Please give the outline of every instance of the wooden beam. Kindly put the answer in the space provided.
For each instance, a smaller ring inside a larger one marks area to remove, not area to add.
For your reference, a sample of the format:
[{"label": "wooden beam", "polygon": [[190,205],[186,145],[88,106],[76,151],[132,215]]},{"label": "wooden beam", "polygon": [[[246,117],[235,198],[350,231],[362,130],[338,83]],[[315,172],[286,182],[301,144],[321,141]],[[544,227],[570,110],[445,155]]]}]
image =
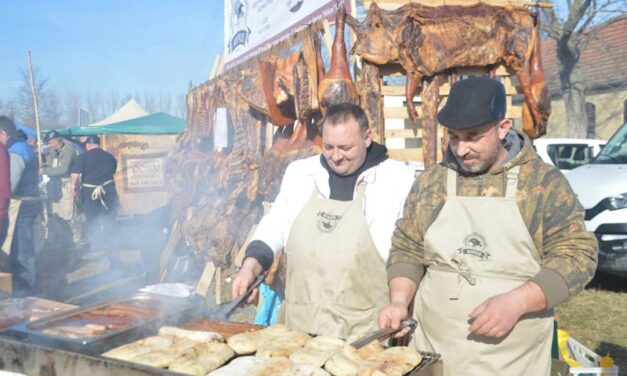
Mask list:
[{"label": "wooden beam", "polygon": [[[418,130],[410,129],[386,129],[385,134],[386,139],[389,138],[422,138],[423,129],[416,129]],[[438,137],[441,137],[442,133],[442,127],[438,127],[437,131],[438,133]]]},{"label": "wooden beam", "polygon": [[422,149],[388,149],[388,153],[389,157],[395,160],[402,161],[423,161],[423,154]]},{"label": "wooden beam", "polygon": [[[390,118],[391,119],[407,119],[408,117],[407,111],[406,107],[384,107],[384,118],[386,119]],[[419,118],[422,116],[422,110],[419,105],[416,108]]]},{"label": "wooden beam", "polygon": [[[479,2],[476,0],[364,0],[363,3],[365,9],[369,9],[370,5],[375,1],[381,9],[388,10],[393,10],[409,3],[416,3],[428,6],[457,5],[473,5]],[[504,6],[509,5],[528,6],[530,7],[535,6],[547,8],[552,7],[552,4],[547,2],[539,2],[519,0],[483,0],[480,2],[491,5]]]},{"label": "wooden beam", "polygon": [[[381,94],[384,95],[396,96],[405,97],[405,86],[382,86],[381,90]],[[505,79],[504,85],[507,95],[515,95],[519,94],[519,93],[515,86],[511,84],[511,80],[508,76]],[[448,96],[450,89],[450,83],[445,83],[440,86],[439,92],[440,96]]]}]

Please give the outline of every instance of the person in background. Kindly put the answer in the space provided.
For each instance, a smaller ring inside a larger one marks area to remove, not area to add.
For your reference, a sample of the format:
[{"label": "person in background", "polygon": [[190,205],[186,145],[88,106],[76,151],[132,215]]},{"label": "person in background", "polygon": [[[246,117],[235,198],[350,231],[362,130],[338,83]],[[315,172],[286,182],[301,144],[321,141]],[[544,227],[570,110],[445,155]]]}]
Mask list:
[{"label": "person in background", "polygon": [[22,297],[32,295],[35,291],[37,273],[35,259],[36,253],[33,238],[33,228],[36,217],[41,213],[42,205],[39,196],[38,182],[39,178],[38,171],[39,167],[37,156],[34,150],[24,139],[20,137],[13,121],[5,116],[0,116],[0,142],[8,148],[10,159],[10,178],[11,200],[8,219],[8,229],[2,245],[2,250],[10,254],[12,273],[12,280],[13,296]]},{"label": "person in background", "polygon": [[[504,85],[486,76],[461,80],[452,86],[447,102],[438,115],[438,122],[447,128],[450,140],[444,161],[424,172],[414,185],[406,201],[403,217],[396,222],[388,264],[390,305],[380,312],[379,323],[381,328],[398,327],[400,321],[408,317],[409,303],[414,302],[414,316],[419,323],[413,339],[418,350],[438,352],[442,355],[444,375],[546,375],[550,373],[553,326],[553,308],[583,289],[595,274],[598,248],[594,235],[586,231],[583,209],[563,175],[556,168],[541,161],[525,135],[511,128],[511,120],[506,118],[506,98]],[[402,336],[408,331],[404,329],[396,335]]]},{"label": "person in background", "polygon": [[[72,196],[76,198],[80,212],[85,216],[86,235],[92,248],[104,246],[107,242],[107,238],[112,233],[110,227],[116,216],[119,206],[119,201],[113,176],[117,168],[117,162],[114,156],[100,148],[100,138],[94,135],[86,137],[85,144],[86,152],[81,154],[71,166],[71,178]],[[116,258],[114,253],[111,249],[112,258]]]},{"label": "person in background", "polygon": [[47,190],[51,213],[55,216],[62,226],[56,227],[62,232],[55,235],[63,236],[65,232],[62,228],[70,228],[72,237],[71,241],[77,246],[84,246],[84,241],[80,224],[76,217],[75,203],[71,192],[70,167],[78,155],[76,148],[72,146],[69,142],[63,139],[58,131],[52,130],[45,135],[44,140],[48,147],[49,151],[45,165],[41,169],[41,173],[46,175],[51,179],[47,185]]},{"label": "person in background", "polygon": [[0,142],[0,244],[6,235],[6,226],[8,223],[7,219],[11,194],[10,179],[10,162],[8,150],[3,142]]},{"label": "person in background", "polygon": [[395,221],[400,215],[405,198],[415,178],[414,170],[400,162],[389,159],[386,147],[373,141],[367,118],[362,108],[351,104],[329,106],[323,120],[322,134],[323,144],[322,154],[293,162],[287,167],[279,193],[269,212],[260,222],[248,247],[242,267],[235,277],[232,286],[232,297],[241,296],[260,273],[272,264],[275,253],[284,248],[286,263],[285,299],[280,320],[290,327],[314,334],[345,338],[353,334],[361,334],[377,328],[377,314],[388,302],[385,266]]}]

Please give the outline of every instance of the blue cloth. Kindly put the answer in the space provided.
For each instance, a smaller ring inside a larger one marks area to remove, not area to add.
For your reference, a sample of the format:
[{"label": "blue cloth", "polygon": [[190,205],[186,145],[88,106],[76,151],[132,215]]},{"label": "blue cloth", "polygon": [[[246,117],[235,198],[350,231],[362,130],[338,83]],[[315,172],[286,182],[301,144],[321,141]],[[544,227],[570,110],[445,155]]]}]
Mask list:
[{"label": "blue cloth", "polygon": [[38,159],[33,147],[24,141],[20,140],[16,141],[10,140],[8,149],[9,153],[17,155],[23,159],[25,164],[25,168],[20,179],[20,181],[14,194],[16,196],[39,196],[39,191],[38,184],[39,180],[38,167]]},{"label": "blue cloth", "polygon": [[275,324],[277,322],[281,305],[283,300],[280,295],[270,287],[264,283],[262,283],[259,289],[260,296],[262,297],[262,305],[258,308],[254,323],[258,325],[270,326]]},{"label": "blue cloth", "polygon": [[36,131],[33,129],[20,124],[16,124],[16,128],[23,131],[27,136],[31,137],[35,137],[36,135]]}]

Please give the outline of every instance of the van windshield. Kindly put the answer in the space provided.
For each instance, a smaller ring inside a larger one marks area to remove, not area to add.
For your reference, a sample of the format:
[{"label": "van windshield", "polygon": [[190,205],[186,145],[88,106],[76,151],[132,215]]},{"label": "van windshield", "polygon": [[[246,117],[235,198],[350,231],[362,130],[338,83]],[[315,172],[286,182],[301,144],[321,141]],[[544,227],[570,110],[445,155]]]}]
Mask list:
[{"label": "van windshield", "polygon": [[627,164],[627,123],[625,123],[608,141],[596,158],[590,163],[599,164]]}]

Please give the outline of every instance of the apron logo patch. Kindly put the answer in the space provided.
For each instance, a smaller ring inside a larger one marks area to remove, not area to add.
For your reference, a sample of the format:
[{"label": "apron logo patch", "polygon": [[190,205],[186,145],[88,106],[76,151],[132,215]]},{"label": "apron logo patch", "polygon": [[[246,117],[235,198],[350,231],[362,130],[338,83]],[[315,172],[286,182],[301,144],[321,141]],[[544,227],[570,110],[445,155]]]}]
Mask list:
[{"label": "apron logo patch", "polygon": [[484,237],[477,233],[471,233],[464,238],[464,246],[456,250],[461,255],[470,255],[478,258],[482,260],[487,260],[491,255],[486,248],[487,247],[487,243]]},{"label": "apron logo patch", "polygon": [[342,216],[323,212],[317,212],[318,220],[318,227],[321,231],[328,232],[332,231],[336,226],[339,220],[341,220]]}]

